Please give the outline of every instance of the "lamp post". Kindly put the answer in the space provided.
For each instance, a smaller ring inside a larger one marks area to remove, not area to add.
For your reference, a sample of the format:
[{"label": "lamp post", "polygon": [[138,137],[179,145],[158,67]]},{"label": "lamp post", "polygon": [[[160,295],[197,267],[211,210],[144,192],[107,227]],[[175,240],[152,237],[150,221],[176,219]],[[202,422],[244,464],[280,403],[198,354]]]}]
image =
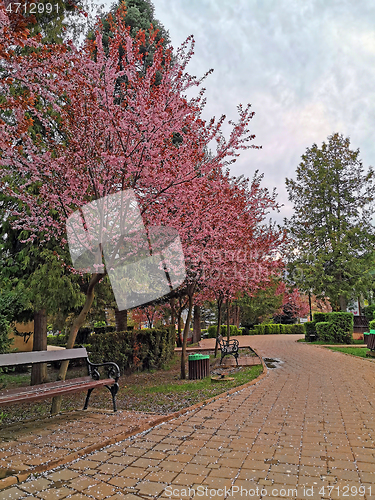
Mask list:
[{"label": "lamp post", "polygon": [[308,295],[309,299],[309,303],[310,317],[310,321],[313,321],[312,316],[312,311],[311,296],[311,290],[309,290],[309,294]]}]

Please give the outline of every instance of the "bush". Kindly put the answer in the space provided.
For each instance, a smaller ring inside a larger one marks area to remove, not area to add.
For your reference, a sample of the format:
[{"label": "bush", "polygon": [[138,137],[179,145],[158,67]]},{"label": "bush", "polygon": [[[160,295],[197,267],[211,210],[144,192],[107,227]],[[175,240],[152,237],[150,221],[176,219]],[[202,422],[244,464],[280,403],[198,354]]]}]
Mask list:
[{"label": "bush", "polygon": [[[207,329],[208,333],[208,338],[216,338],[217,329],[217,325],[212,325]],[[242,335],[242,330],[238,329],[236,325],[230,325],[230,336],[233,336]],[[227,334],[227,326],[225,325],[221,325],[220,333],[224,338]]]},{"label": "bush", "polygon": [[9,324],[5,317],[4,316],[0,316],[0,353],[6,353],[10,351],[10,347],[13,340],[9,338],[8,334],[9,332]]},{"label": "bush", "polygon": [[254,325],[254,329],[255,329],[257,335],[264,335],[265,331],[265,325],[261,324],[257,325]]},{"label": "bush", "polygon": [[283,326],[280,329],[280,333],[289,334],[303,334],[305,333],[305,329],[303,324],[286,324],[284,325],[280,325],[280,327]]},{"label": "bush", "polygon": [[122,371],[128,371],[155,369],[159,369],[173,357],[174,352],[175,336],[171,328],[155,328],[151,329],[146,329],[121,332],[110,332],[103,334],[93,334],[89,337],[90,347],[90,360],[97,363],[112,361],[118,364]]},{"label": "bush", "polygon": [[352,344],[352,337],[354,320],[353,319],[353,314],[349,312],[333,312],[335,313],[330,313],[329,320],[331,327],[332,336],[335,342],[339,343]]},{"label": "bush", "polygon": [[[315,336],[317,335],[316,327],[316,323],[314,322],[306,322],[305,325],[305,340],[309,342],[310,342],[313,340],[315,340]],[[310,337],[313,336],[313,338]]]},{"label": "bush", "polygon": [[[111,332],[113,332],[117,329],[116,328],[115,326],[96,326],[98,327],[94,327],[94,332],[97,334],[103,334]],[[80,330],[90,333],[92,332],[92,329],[90,328],[81,328]]]},{"label": "bush", "polygon": [[333,336],[331,330],[331,323],[329,322],[317,322],[316,325],[317,336],[317,340],[326,342],[330,342],[334,341]]},{"label": "bush", "polygon": [[370,322],[369,320],[369,328],[370,330],[374,330],[375,328],[375,320],[371,320]]},{"label": "bush", "polygon": [[58,334],[60,335],[48,335],[47,338],[47,344],[49,345],[60,346],[65,347],[67,341],[68,335],[62,334]]},{"label": "bush", "polygon": [[363,313],[369,322],[370,321],[374,319],[375,308],[375,304],[373,304],[363,308]]},{"label": "bush", "polygon": [[276,324],[270,323],[272,324],[266,324],[254,325],[254,329],[249,330],[249,334],[255,335],[272,334],[305,334],[305,329],[303,324]]},{"label": "bush", "polygon": [[331,313],[316,312],[314,313],[313,314],[313,321],[315,324],[319,322],[328,322],[329,320],[329,316]]}]

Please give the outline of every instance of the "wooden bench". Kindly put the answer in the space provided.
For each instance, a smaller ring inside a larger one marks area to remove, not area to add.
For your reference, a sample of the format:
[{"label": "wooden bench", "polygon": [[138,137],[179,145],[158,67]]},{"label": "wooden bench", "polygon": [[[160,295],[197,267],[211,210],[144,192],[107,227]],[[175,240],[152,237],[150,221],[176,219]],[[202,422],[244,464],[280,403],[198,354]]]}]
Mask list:
[{"label": "wooden bench", "polygon": [[238,340],[234,339],[230,340],[224,339],[220,334],[217,338],[217,342],[221,352],[221,356],[220,365],[222,362],[223,358],[227,355],[232,355],[235,357],[237,366],[238,366],[238,356],[239,344]]},{"label": "wooden bench", "polygon": [[[88,359],[88,353],[84,347],[73,349],[66,349],[47,351],[38,351],[4,354],[0,354],[0,367],[5,367],[23,365],[31,365],[41,363],[48,363],[78,359],[86,359],[88,372],[88,376],[62,381],[50,382],[38,385],[0,391],[0,406],[9,405],[13,403],[27,402],[83,391],[88,391],[83,409],[87,409],[91,393],[95,388],[104,386],[111,392],[113,405],[113,410],[116,411],[116,395],[119,389],[118,380],[120,376],[120,371],[117,364],[110,362],[98,364],[91,363]],[[99,367],[104,367],[107,373],[107,378],[100,379]]]}]

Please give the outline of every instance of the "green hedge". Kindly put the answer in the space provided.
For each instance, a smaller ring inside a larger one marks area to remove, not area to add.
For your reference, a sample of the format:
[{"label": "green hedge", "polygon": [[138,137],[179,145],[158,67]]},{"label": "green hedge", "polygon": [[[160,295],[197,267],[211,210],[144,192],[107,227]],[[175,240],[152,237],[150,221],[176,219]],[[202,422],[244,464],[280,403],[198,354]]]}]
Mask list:
[{"label": "green hedge", "polygon": [[252,335],[277,334],[305,334],[304,324],[259,324],[254,326],[253,330],[249,330],[249,334]]},{"label": "green hedge", "polygon": [[333,336],[331,332],[331,323],[329,322],[317,322],[316,324],[317,338],[318,340],[328,342],[334,341]]},{"label": "green hedge", "polygon": [[[207,328],[208,333],[208,338],[216,338],[217,326],[218,325],[212,325]],[[242,335],[242,330],[236,327],[238,326],[234,325],[230,325],[230,336],[235,336]],[[223,337],[227,335],[227,325],[221,325],[221,327],[220,332]]]},{"label": "green hedge", "polygon": [[112,361],[118,364],[121,371],[130,371],[154,369],[159,369],[173,357],[175,342],[175,335],[171,328],[154,328],[152,329],[146,329],[121,332],[110,332],[103,334],[92,334],[89,338],[90,345],[88,347],[90,354],[90,360],[99,363],[108,361]]},{"label": "green hedge", "polygon": [[[354,326],[353,314],[349,312],[334,312],[330,313],[324,313],[326,318],[328,319],[323,322],[319,321],[319,322],[314,321],[316,326],[317,340],[321,341],[347,344],[351,344],[352,342],[353,324]],[[323,313],[314,313],[319,315]]]},{"label": "green hedge", "polygon": [[328,322],[329,320],[329,315],[332,313],[314,312],[313,315],[313,321],[315,324],[319,322]]},{"label": "green hedge", "polygon": [[374,330],[375,328],[375,320],[371,320],[370,322],[369,320],[369,328],[370,330]]},{"label": "green hedge", "polygon": [[352,337],[354,322],[354,317],[352,313],[348,312],[337,312],[333,313],[330,313],[329,321],[331,325],[331,329],[334,340],[339,343],[350,344],[352,343]]},{"label": "green hedge", "polygon": [[47,338],[47,344],[49,345],[60,346],[65,347],[66,345],[67,340],[68,336],[64,334],[60,334],[58,335],[48,335]]},{"label": "green hedge", "polygon": [[[312,321],[313,322],[306,322],[305,325],[305,329],[306,333],[305,336],[305,340],[309,342],[313,340],[315,340],[315,336],[317,335],[316,327],[316,323]],[[313,338],[310,337],[313,336]]]}]

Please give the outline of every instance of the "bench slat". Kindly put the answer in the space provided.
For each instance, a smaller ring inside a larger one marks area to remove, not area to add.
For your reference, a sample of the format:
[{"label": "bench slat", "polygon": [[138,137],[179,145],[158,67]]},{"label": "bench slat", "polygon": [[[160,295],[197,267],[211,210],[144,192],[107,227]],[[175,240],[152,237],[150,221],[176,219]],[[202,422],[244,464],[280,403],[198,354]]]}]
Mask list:
[{"label": "bench slat", "polygon": [[113,379],[94,380],[89,377],[84,377],[86,378],[73,379],[65,381],[61,381],[38,385],[3,391],[0,395],[0,406],[8,405],[13,403],[33,401],[50,397],[82,391],[101,386],[113,384]]},{"label": "bench slat", "polygon": [[77,348],[75,349],[62,349],[50,351],[36,351],[16,353],[4,354],[0,355],[0,367],[13,366],[34,363],[39,363],[59,361],[85,358],[89,357],[85,348]]}]

